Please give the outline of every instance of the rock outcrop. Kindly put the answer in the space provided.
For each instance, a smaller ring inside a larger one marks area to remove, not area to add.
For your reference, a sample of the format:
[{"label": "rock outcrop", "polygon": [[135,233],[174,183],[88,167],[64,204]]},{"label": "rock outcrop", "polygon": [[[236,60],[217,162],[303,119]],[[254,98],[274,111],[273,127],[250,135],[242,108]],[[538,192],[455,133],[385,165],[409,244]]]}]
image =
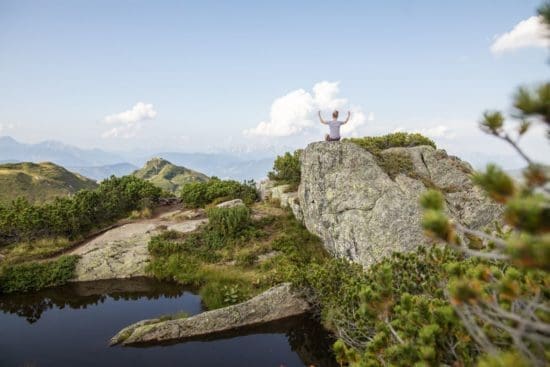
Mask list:
[{"label": "rock outcrop", "polygon": [[239,304],[206,312],[186,318],[163,321],[159,319],[144,320],[125,328],[112,338],[110,342],[111,345],[120,344],[124,345],[143,344],[149,344],[190,340],[210,336],[214,336],[241,329],[270,323],[277,320],[281,320],[307,313],[310,309],[310,305],[291,290],[290,284],[286,283],[275,287],[249,300]]},{"label": "rock outcrop", "polygon": [[[468,176],[473,171],[469,165],[455,157],[447,155],[445,151],[426,146],[406,148],[393,148],[383,151],[379,158],[352,142],[320,142],[311,144],[302,152],[302,179],[298,194],[303,222],[309,231],[321,237],[327,249],[335,255],[348,258],[363,265],[368,266],[395,251],[408,252],[427,242],[421,227],[421,210],[418,197],[429,187],[437,188],[444,194],[449,214],[455,220],[474,229],[491,224],[501,216],[502,209],[484,196],[480,189],[474,186]],[[405,174],[388,174],[380,163],[384,156],[388,159],[405,157],[411,169]]]},{"label": "rock outcrop", "polygon": [[260,195],[260,199],[268,201],[278,201],[281,207],[284,208],[290,207],[293,212],[295,216],[298,220],[302,221],[302,217],[301,208],[299,204],[298,192],[291,190],[291,186],[286,184],[278,185],[274,182],[270,180],[264,180],[259,184],[258,188]]}]

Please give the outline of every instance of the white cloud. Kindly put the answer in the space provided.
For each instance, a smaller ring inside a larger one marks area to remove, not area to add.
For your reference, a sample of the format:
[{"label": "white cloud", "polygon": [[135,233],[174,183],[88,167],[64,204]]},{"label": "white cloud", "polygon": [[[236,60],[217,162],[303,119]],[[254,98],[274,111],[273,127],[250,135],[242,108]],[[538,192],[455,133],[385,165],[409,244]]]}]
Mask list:
[{"label": "white cloud", "polygon": [[358,127],[364,124],[367,119],[361,108],[356,106],[348,107],[348,100],[344,98],[339,98],[339,82],[335,82],[321,81],[313,86],[311,93],[303,89],[294,90],[281,97],[274,100],[271,107],[269,120],[260,122],[256,127],[244,130],[243,133],[248,136],[257,136],[284,137],[296,135],[307,131],[317,126],[318,123],[316,114],[318,110],[324,111],[327,119],[331,112],[336,109],[341,110],[348,109],[352,112],[352,116],[348,124],[344,125],[342,128],[343,133],[351,134],[355,133]]},{"label": "white cloud", "polygon": [[448,126],[442,125],[426,128],[420,130],[420,133],[429,137],[436,138],[443,138],[452,139],[456,137],[456,133],[450,128]]},{"label": "white cloud", "polygon": [[152,120],[157,116],[157,112],[154,108],[152,104],[142,103],[144,102],[138,102],[129,110],[120,113],[109,115],[104,118],[104,123],[111,125],[118,125],[106,131],[102,135],[103,138],[112,138],[121,137],[127,139],[135,136],[139,130],[141,130],[142,126],[141,122],[148,120]]},{"label": "white cloud", "polygon": [[0,134],[1,134],[8,131],[9,130],[13,130],[15,128],[15,124],[11,123],[7,123],[7,124],[0,123]]},{"label": "white cloud", "polygon": [[497,35],[490,48],[491,52],[494,54],[498,54],[522,48],[533,47],[545,48],[550,47],[550,40],[548,37],[548,30],[544,24],[541,16],[533,16],[520,22],[510,31],[501,35]]},{"label": "white cloud", "polygon": [[453,139],[457,136],[456,132],[452,129],[445,125],[437,125],[435,126],[425,127],[418,129],[404,129],[403,127],[399,127],[395,128],[392,132],[394,133],[399,132],[404,132],[419,133],[423,135],[427,136],[431,138],[436,138]]}]

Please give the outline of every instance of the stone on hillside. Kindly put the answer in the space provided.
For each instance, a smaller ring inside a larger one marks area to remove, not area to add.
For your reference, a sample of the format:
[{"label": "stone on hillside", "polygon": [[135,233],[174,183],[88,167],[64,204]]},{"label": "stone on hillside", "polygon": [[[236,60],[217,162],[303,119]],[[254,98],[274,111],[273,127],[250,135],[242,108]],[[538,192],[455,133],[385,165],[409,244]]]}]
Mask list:
[{"label": "stone on hillside", "polygon": [[129,326],[122,330],[110,340],[111,345],[120,344],[125,345],[142,344],[146,343],[150,344],[173,341],[180,341],[218,335],[244,328],[266,324],[277,320],[281,320],[307,313],[310,309],[310,305],[292,290],[290,284],[286,283],[275,287],[249,300],[239,304],[215,310],[205,312],[188,318],[163,321],[159,319],[144,320]]},{"label": "stone on hillside", "polygon": [[327,249],[335,255],[348,258],[367,267],[395,251],[404,252],[411,251],[428,242],[421,227],[422,210],[419,204],[419,196],[429,187],[436,187],[444,194],[450,217],[467,226],[478,229],[491,224],[500,218],[503,209],[484,196],[483,192],[472,184],[468,176],[472,167],[455,157],[448,156],[445,151],[426,146],[407,148],[392,148],[381,152],[389,159],[404,155],[413,168],[408,174],[388,174],[373,154],[351,142],[329,143],[319,142],[310,144],[303,152],[301,158],[302,179],[298,195],[304,224],[309,231],[321,237]]},{"label": "stone on hillside", "polygon": [[243,206],[245,205],[241,199],[233,199],[235,200],[226,201],[216,205],[219,208],[232,208],[238,206]]},{"label": "stone on hillside", "polygon": [[273,201],[278,201],[283,209],[284,208],[290,207],[294,214],[297,219],[301,221],[302,220],[301,209],[299,203],[299,197],[297,191],[288,191],[292,187],[286,184],[278,185],[274,182],[269,180],[265,180],[260,183],[259,188],[260,196],[262,200]]}]

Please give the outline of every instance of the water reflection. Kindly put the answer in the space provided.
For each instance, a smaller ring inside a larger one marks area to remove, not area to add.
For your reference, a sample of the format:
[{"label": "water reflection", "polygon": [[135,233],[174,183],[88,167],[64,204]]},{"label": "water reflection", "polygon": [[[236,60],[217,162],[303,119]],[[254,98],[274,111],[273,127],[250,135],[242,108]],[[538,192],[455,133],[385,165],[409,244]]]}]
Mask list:
[{"label": "water reflection", "polygon": [[111,298],[115,300],[137,300],[143,298],[149,300],[164,298],[177,298],[182,296],[186,289],[178,284],[157,281],[149,278],[134,278],[126,280],[109,280],[74,283],[59,287],[46,289],[38,292],[0,296],[0,311],[17,315],[25,318],[30,324],[38,321],[44,312],[53,308],[62,309],[66,307],[73,309],[85,309],[90,305],[102,304],[106,299]]},{"label": "water reflection", "polygon": [[236,332],[182,343],[135,348],[119,347],[108,347],[107,343],[110,337],[123,327],[140,320],[183,310],[190,314],[202,312],[201,299],[191,291],[178,285],[143,278],[129,280],[80,283],[34,293],[13,295],[0,297],[0,324],[2,328],[0,335],[0,365],[13,366],[33,365],[40,366],[140,366],[171,366],[181,364],[182,360],[188,366],[329,366],[336,366],[330,348],[332,341],[324,329],[316,322],[307,317],[293,318],[254,328],[243,329]]}]

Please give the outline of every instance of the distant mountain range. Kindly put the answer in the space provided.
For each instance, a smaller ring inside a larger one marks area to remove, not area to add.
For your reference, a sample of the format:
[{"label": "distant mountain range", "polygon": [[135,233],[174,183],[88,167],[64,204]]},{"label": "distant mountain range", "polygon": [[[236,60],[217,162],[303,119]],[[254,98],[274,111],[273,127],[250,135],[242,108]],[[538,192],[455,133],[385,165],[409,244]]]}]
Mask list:
[{"label": "distant mountain range", "polygon": [[29,144],[21,143],[8,136],[0,137],[0,160],[4,161],[8,160],[24,162],[53,162],[65,167],[74,166],[97,166],[118,163],[123,161],[121,156],[98,149],[92,149],[88,150],[78,148],[55,141],[46,141],[35,144]]},{"label": "distant mountain range", "polygon": [[48,162],[38,164],[26,162],[27,163],[8,163],[0,165],[0,203],[5,203],[9,202],[17,197],[24,197],[31,202],[43,202],[51,200],[56,197],[60,197],[69,195],[83,189],[93,189],[97,187],[97,182],[77,174],[73,173],[58,165]]},{"label": "distant mountain range", "polygon": [[165,190],[176,194],[183,185],[190,182],[203,182],[209,180],[208,176],[185,167],[175,165],[164,159],[160,158],[154,158],[149,161],[140,169],[134,172],[133,175],[139,178],[147,180],[151,182],[155,185]]},{"label": "distant mountain range", "polygon": [[247,179],[259,180],[267,176],[267,172],[271,169],[274,158],[251,159],[229,154],[211,153],[197,153],[163,152],[147,155],[132,154],[128,153],[120,154],[97,149],[82,149],[56,141],[49,141],[33,144],[22,143],[8,136],[2,136],[0,140],[0,162],[52,162],[91,178],[101,180],[112,175],[119,176],[129,174],[149,160],[154,157],[161,157],[179,166],[183,166],[210,176],[216,176],[222,178],[229,178],[241,181]]},{"label": "distant mountain range", "polygon": [[118,163],[116,164],[107,165],[99,166],[70,166],[66,167],[71,171],[76,172],[82,175],[93,179],[97,181],[100,181],[113,175],[118,176],[118,177],[128,175],[138,169],[138,167],[132,164],[128,163]]}]

